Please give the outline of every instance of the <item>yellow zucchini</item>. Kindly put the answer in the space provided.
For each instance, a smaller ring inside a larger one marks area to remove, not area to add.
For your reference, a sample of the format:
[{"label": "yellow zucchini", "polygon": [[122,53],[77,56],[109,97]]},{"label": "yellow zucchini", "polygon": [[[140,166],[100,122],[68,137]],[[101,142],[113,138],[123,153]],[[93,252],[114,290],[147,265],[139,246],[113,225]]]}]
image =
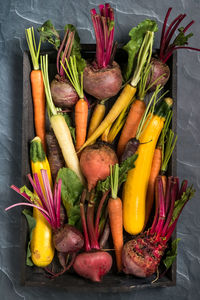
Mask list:
[{"label": "yellow zucchini", "polygon": [[135,163],[135,168],[129,171],[126,181],[123,188],[123,217],[124,229],[129,233],[133,235],[139,234],[143,229],[145,222],[145,209],[146,195],[148,184],[151,168],[153,156],[157,142],[159,136],[163,127],[166,116],[168,112],[171,107],[173,102],[171,98],[165,98],[155,111],[152,117],[140,137],[140,143],[138,150],[138,157]]},{"label": "yellow zucchini", "polygon": [[[50,226],[38,209],[33,208],[33,216],[36,221],[36,225],[34,229],[33,228],[31,243],[30,247],[31,251],[31,257],[34,264],[39,267],[44,267],[50,264],[54,256],[54,248],[52,238],[52,231]],[[40,183],[43,185],[40,170],[43,169],[47,170],[47,172],[51,187],[52,187],[52,180],[49,163],[42,147],[41,141],[39,137],[35,137],[31,142],[30,147],[30,154],[32,174],[37,173],[39,178]]]}]

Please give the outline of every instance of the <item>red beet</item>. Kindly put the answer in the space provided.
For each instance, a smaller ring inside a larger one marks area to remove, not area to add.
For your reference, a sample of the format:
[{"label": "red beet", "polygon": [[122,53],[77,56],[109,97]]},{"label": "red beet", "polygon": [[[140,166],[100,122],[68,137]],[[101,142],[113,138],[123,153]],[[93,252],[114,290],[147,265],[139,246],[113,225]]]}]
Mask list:
[{"label": "red beet", "polygon": [[87,147],[82,151],[80,159],[80,166],[82,173],[83,173],[87,180],[88,186],[88,190],[91,191],[91,189],[95,187],[98,180],[104,180],[110,173],[110,165],[115,165],[118,161],[118,159],[116,154],[114,150],[107,144],[103,142],[99,142]]},{"label": "red beet", "polygon": [[60,77],[62,76],[56,75],[55,79],[51,82],[51,92],[53,101],[56,106],[60,108],[70,108],[75,105],[79,98],[75,90],[67,79]]},{"label": "red beet", "polygon": [[147,277],[155,273],[165,250],[167,245],[160,240],[157,243],[153,238],[144,235],[137,238],[126,243],[123,249],[122,255],[123,265],[123,269],[124,273],[128,274],[132,274],[138,277]]},{"label": "red beet", "polygon": [[76,272],[76,273],[85,278],[87,278],[93,281],[97,282],[101,281],[101,278],[107,273],[108,273],[111,268],[112,264],[112,259],[111,255],[106,252],[102,251],[98,251],[94,252],[88,252],[82,253],[77,256],[73,265],[73,267]]},{"label": "red beet", "polygon": [[[162,86],[164,86],[167,82],[170,76],[170,70],[167,64],[162,62],[161,60],[156,58],[152,58],[151,61],[151,65],[150,80],[148,80],[147,85],[148,86],[152,84],[153,84],[154,81],[157,80],[155,84],[150,88],[150,92],[151,91],[155,90],[156,86],[160,84]],[[161,79],[158,79],[159,78]]]},{"label": "red beet", "polygon": [[84,239],[80,231],[73,226],[71,225],[66,224],[64,227],[58,228],[60,229],[53,233],[53,240],[56,250],[60,252],[69,253],[73,253],[79,251],[84,245]]},{"label": "red beet", "polygon": [[88,64],[84,71],[84,90],[89,94],[100,100],[106,99],[116,95],[119,91],[121,87],[122,83],[122,77],[120,68],[118,64],[114,62],[114,58],[116,50],[116,44],[117,43],[113,44],[114,38],[114,12],[109,3],[104,4],[106,5],[100,4],[99,7],[99,15],[96,11],[96,9],[91,9],[91,16],[93,24],[96,40],[96,56],[92,64]]},{"label": "red beet", "polygon": [[119,91],[121,87],[122,83],[122,78],[121,71],[119,65],[115,62],[113,62],[112,66],[108,66],[105,68],[101,68],[99,69],[93,66],[93,64],[88,64],[86,68],[84,70],[84,89],[87,93],[100,100],[112,97],[116,95]]}]

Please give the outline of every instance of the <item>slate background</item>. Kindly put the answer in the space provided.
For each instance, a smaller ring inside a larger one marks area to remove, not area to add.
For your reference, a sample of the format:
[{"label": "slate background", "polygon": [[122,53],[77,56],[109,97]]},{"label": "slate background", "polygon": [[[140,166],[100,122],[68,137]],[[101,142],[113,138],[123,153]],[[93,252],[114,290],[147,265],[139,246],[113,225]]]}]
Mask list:
[{"label": "slate background", "polygon": [[[4,212],[5,207],[16,201],[16,194],[9,189],[10,184],[20,185],[21,147],[22,94],[22,61],[23,51],[27,49],[24,32],[25,28],[32,26],[36,27],[50,18],[57,29],[62,29],[66,23],[73,23],[77,28],[81,37],[81,41],[85,43],[95,43],[89,10],[102,2],[98,0],[84,0],[80,1],[70,0],[44,1],[28,0],[0,0],[0,132],[0,300],[21,299],[31,300],[36,298],[41,299],[81,299],[85,300],[91,297],[95,299],[157,299],[200,299],[200,220],[199,216],[200,206],[199,198],[200,180],[200,107],[199,103],[200,97],[200,53],[179,49],[178,56],[178,119],[177,170],[178,176],[182,179],[186,178],[195,185],[197,191],[196,195],[183,212],[177,227],[177,234],[181,239],[178,249],[177,270],[177,283],[176,287],[139,290],[121,294],[107,294],[95,293],[80,294],[64,293],[58,290],[41,288],[29,288],[20,286],[19,282],[20,272],[20,238],[19,234],[20,214],[17,209],[8,213]],[[197,22],[192,26],[193,36],[189,45],[200,48],[199,20],[200,6],[200,0],[147,0],[134,1],[128,0],[109,1],[115,9],[116,22],[115,37],[119,42],[126,42],[129,30],[145,18],[153,18],[158,22],[159,30],[155,38],[155,45],[159,48],[159,40],[164,17],[169,6],[173,7],[171,18],[185,12],[187,17],[183,24],[188,24],[192,18]]]}]

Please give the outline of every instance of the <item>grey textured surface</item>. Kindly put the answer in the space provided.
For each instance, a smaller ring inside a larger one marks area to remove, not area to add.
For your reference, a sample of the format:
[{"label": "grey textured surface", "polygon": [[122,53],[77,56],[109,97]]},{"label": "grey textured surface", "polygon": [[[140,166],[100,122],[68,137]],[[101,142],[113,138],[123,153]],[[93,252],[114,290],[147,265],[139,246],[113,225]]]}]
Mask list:
[{"label": "grey textured surface", "polygon": [[[57,29],[62,29],[66,23],[73,23],[77,28],[81,37],[81,41],[85,43],[95,43],[89,10],[102,2],[94,0],[71,1],[67,0],[44,0],[40,1],[32,0],[5,1],[0,0],[0,58],[1,66],[0,70],[1,106],[0,129],[0,241],[0,299],[49,299],[89,299],[93,297],[97,299],[168,299],[200,299],[200,240],[199,236],[200,228],[200,220],[199,216],[200,206],[199,198],[200,182],[200,106],[199,102],[200,86],[200,53],[183,50],[178,51],[178,120],[177,171],[180,178],[186,178],[195,185],[197,191],[196,195],[183,212],[177,227],[177,234],[181,239],[178,249],[177,272],[177,283],[175,287],[139,290],[123,294],[96,294],[90,293],[84,294],[73,294],[46,288],[29,288],[20,286],[19,280],[20,274],[20,212],[16,209],[8,213],[4,212],[4,208],[19,199],[14,192],[9,189],[10,184],[20,185],[21,147],[22,94],[22,61],[23,51],[27,49],[24,30],[30,26],[36,27],[48,19],[52,20]],[[128,32],[132,27],[145,18],[153,18],[158,22],[159,31],[156,35],[155,44],[159,48],[160,29],[166,12],[169,6],[173,7],[171,17],[175,17],[180,13],[186,13],[188,23],[192,18],[197,22],[191,27],[195,37],[191,37],[190,45],[200,48],[199,20],[200,6],[200,0],[178,0],[174,1],[148,0],[133,1],[129,0],[110,1],[115,9],[116,21],[115,39],[122,43],[128,39]]]}]

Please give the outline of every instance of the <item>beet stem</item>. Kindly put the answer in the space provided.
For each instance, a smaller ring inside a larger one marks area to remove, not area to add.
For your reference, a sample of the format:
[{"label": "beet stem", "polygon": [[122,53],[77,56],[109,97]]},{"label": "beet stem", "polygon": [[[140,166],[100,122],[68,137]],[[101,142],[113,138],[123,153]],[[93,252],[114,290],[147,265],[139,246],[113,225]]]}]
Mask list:
[{"label": "beet stem", "polygon": [[86,252],[90,251],[91,249],[90,243],[89,240],[87,227],[86,223],[85,212],[84,206],[87,192],[85,188],[82,193],[81,199],[80,202],[80,207],[81,221],[83,229],[84,235],[85,244],[85,248]]},{"label": "beet stem", "polygon": [[167,185],[165,199],[165,209],[167,215],[170,205],[170,200],[171,192],[171,188],[173,177],[174,176],[169,176],[171,177],[168,177],[167,181]]},{"label": "beet stem", "polygon": [[166,215],[165,214],[165,205],[164,196],[163,185],[161,176],[158,176],[156,179],[156,183],[158,187],[158,191],[159,205],[159,216],[157,225],[155,230],[158,236],[159,236],[162,231],[165,220]]},{"label": "beet stem", "polygon": [[104,193],[99,203],[97,210],[95,224],[95,229],[96,237],[98,240],[99,232],[99,225],[101,214],[102,208],[105,201],[110,191],[109,189],[108,191],[104,192]]},{"label": "beet stem", "polygon": [[186,16],[186,14],[181,14],[176,18],[174,20],[169,27],[166,34],[165,43],[164,47],[163,52],[165,52],[165,49],[166,51],[172,38],[175,32],[178,27],[178,26]]},{"label": "beet stem", "polygon": [[183,31],[184,33],[191,27],[194,22],[194,20],[192,20],[184,29]]},{"label": "beet stem", "polygon": [[57,222],[57,228],[60,228],[61,225],[60,220],[60,215],[61,199],[61,185],[62,181],[63,180],[59,179],[57,184],[57,188],[56,203],[56,208],[57,212],[56,210]]},{"label": "beet stem", "polygon": [[186,192],[187,187],[188,183],[187,179],[186,181],[185,179],[182,183],[181,187],[178,194],[177,199],[180,199],[182,196],[184,192]]},{"label": "beet stem", "polygon": [[104,229],[100,239],[99,244],[101,249],[104,248],[107,241],[109,237],[110,231],[109,218],[107,218],[106,223],[104,227]]},{"label": "beet stem", "polygon": [[74,32],[70,32],[68,36],[67,41],[64,52],[62,56],[62,63],[60,67],[60,75],[63,79],[65,73],[63,68],[62,65],[62,64],[65,65],[65,58],[66,58],[68,62],[70,55],[73,43],[74,37]]},{"label": "beet stem", "polygon": [[168,19],[172,9],[171,6],[168,10],[164,20],[162,31],[160,43],[160,55],[158,56],[162,57],[164,45],[164,40],[165,32],[167,24]]},{"label": "beet stem", "polygon": [[156,206],[154,218],[152,226],[151,225],[150,235],[154,235],[155,233],[155,229],[158,222],[159,212],[159,204],[158,191],[158,187],[156,183],[155,185],[155,192]]},{"label": "beet stem", "polygon": [[57,54],[57,71],[60,76],[60,56],[64,46],[67,36],[69,32],[69,30],[67,30],[64,37],[60,47]]},{"label": "beet stem", "polygon": [[46,267],[45,270],[47,272],[53,276],[50,276],[51,279],[53,279],[63,274],[68,270],[69,270],[74,263],[76,257],[76,253],[73,253],[72,256],[72,258],[69,264],[64,268],[63,269],[61,272],[57,273],[55,273],[50,270]]},{"label": "beet stem", "polygon": [[100,248],[98,242],[97,238],[95,234],[94,221],[94,191],[93,189],[90,193],[89,204],[88,202],[87,213],[87,222],[88,230],[90,238],[91,248],[94,249],[98,249]]},{"label": "beet stem", "polygon": [[171,200],[169,212],[167,218],[167,219],[163,228],[161,236],[165,236],[173,214],[174,206],[176,198],[177,192],[177,184],[174,180],[171,184],[170,188],[169,199]]},{"label": "beet stem", "polygon": [[170,48],[170,49],[166,54],[163,60],[161,61],[164,63],[166,63],[171,56],[175,50],[182,49],[187,49],[196,51],[200,51],[200,49],[192,47],[184,46],[177,46],[175,47],[176,46]]},{"label": "beet stem", "polygon": [[47,201],[48,204],[49,202],[49,206],[51,214],[52,220],[52,224],[54,229],[57,229],[56,224],[56,217],[55,212],[56,214],[53,201],[53,197],[50,185],[48,178],[47,171],[43,169],[41,171],[43,182],[44,187]]}]

